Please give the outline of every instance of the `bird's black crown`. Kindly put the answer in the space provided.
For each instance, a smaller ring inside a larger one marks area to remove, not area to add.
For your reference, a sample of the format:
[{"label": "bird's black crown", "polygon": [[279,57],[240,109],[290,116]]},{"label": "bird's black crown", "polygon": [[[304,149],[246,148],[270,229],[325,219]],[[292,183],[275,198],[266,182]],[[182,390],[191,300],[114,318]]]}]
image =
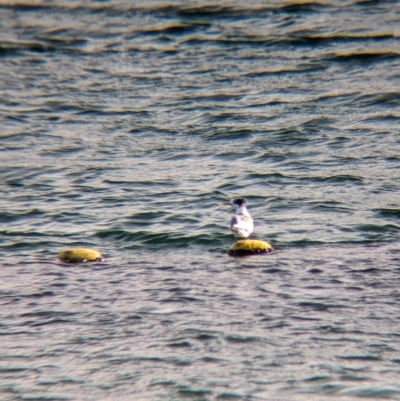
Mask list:
[{"label": "bird's black crown", "polygon": [[246,205],[246,200],[242,198],[238,198],[240,199],[235,199],[233,202],[233,204],[239,206]]}]

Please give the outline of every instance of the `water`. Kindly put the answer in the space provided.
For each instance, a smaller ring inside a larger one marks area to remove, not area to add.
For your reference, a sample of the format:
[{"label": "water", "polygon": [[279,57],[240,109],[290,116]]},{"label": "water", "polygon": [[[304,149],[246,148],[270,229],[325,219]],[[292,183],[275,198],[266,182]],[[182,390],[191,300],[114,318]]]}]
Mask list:
[{"label": "water", "polygon": [[[244,2],[126,2],[42,1],[32,2],[2,2],[0,9],[0,266],[0,400],[309,400],[400,399],[400,241],[400,149],[399,124],[400,84],[399,3],[394,1]],[[245,197],[255,221],[255,237],[269,241],[277,250],[270,255],[231,259],[226,253],[233,240],[228,227],[232,210],[219,205],[236,197]],[[56,261],[58,252],[78,245],[101,250],[107,259],[103,263],[68,265]]]}]

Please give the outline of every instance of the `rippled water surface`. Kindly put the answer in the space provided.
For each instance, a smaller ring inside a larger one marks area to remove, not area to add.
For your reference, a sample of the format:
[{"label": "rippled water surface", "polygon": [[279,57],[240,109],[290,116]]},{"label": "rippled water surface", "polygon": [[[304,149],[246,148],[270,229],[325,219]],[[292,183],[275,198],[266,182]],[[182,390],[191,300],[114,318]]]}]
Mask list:
[{"label": "rippled water surface", "polygon": [[[349,0],[243,2],[67,1],[5,1],[0,2],[0,400],[111,400],[307,400],[400,399],[400,2]],[[245,197],[255,221],[254,237],[269,241],[276,250],[268,255],[232,259],[226,252],[234,241],[228,227],[232,210],[220,204],[236,197]],[[57,262],[58,252],[73,247],[90,247],[104,252],[106,262],[74,265]]]}]

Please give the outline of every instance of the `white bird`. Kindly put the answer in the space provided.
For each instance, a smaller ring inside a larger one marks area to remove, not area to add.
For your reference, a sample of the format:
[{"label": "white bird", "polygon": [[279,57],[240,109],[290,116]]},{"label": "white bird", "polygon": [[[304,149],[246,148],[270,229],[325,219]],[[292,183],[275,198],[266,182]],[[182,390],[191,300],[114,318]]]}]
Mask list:
[{"label": "white bird", "polygon": [[230,204],[236,207],[236,215],[232,217],[230,224],[231,231],[232,231],[235,237],[244,238],[249,237],[253,230],[253,220],[250,214],[247,209],[246,199],[236,199]]}]

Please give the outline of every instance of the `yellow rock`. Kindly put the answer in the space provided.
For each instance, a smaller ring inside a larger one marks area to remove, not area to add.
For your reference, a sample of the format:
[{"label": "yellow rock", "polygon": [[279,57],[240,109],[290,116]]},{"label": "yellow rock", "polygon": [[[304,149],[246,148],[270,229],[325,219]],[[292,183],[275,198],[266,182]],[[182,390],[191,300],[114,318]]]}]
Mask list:
[{"label": "yellow rock", "polygon": [[228,252],[229,256],[243,256],[271,252],[273,249],[271,245],[265,241],[249,239],[243,239],[245,240],[240,240],[234,243],[230,248]]},{"label": "yellow rock", "polygon": [[73,263],[84,262],[99,261],[103,261],[104,259],[101,253],[97,251],[92,249],[82,248],[76,248],[61,252],[58,256],[59,260],[66,262]]}]

